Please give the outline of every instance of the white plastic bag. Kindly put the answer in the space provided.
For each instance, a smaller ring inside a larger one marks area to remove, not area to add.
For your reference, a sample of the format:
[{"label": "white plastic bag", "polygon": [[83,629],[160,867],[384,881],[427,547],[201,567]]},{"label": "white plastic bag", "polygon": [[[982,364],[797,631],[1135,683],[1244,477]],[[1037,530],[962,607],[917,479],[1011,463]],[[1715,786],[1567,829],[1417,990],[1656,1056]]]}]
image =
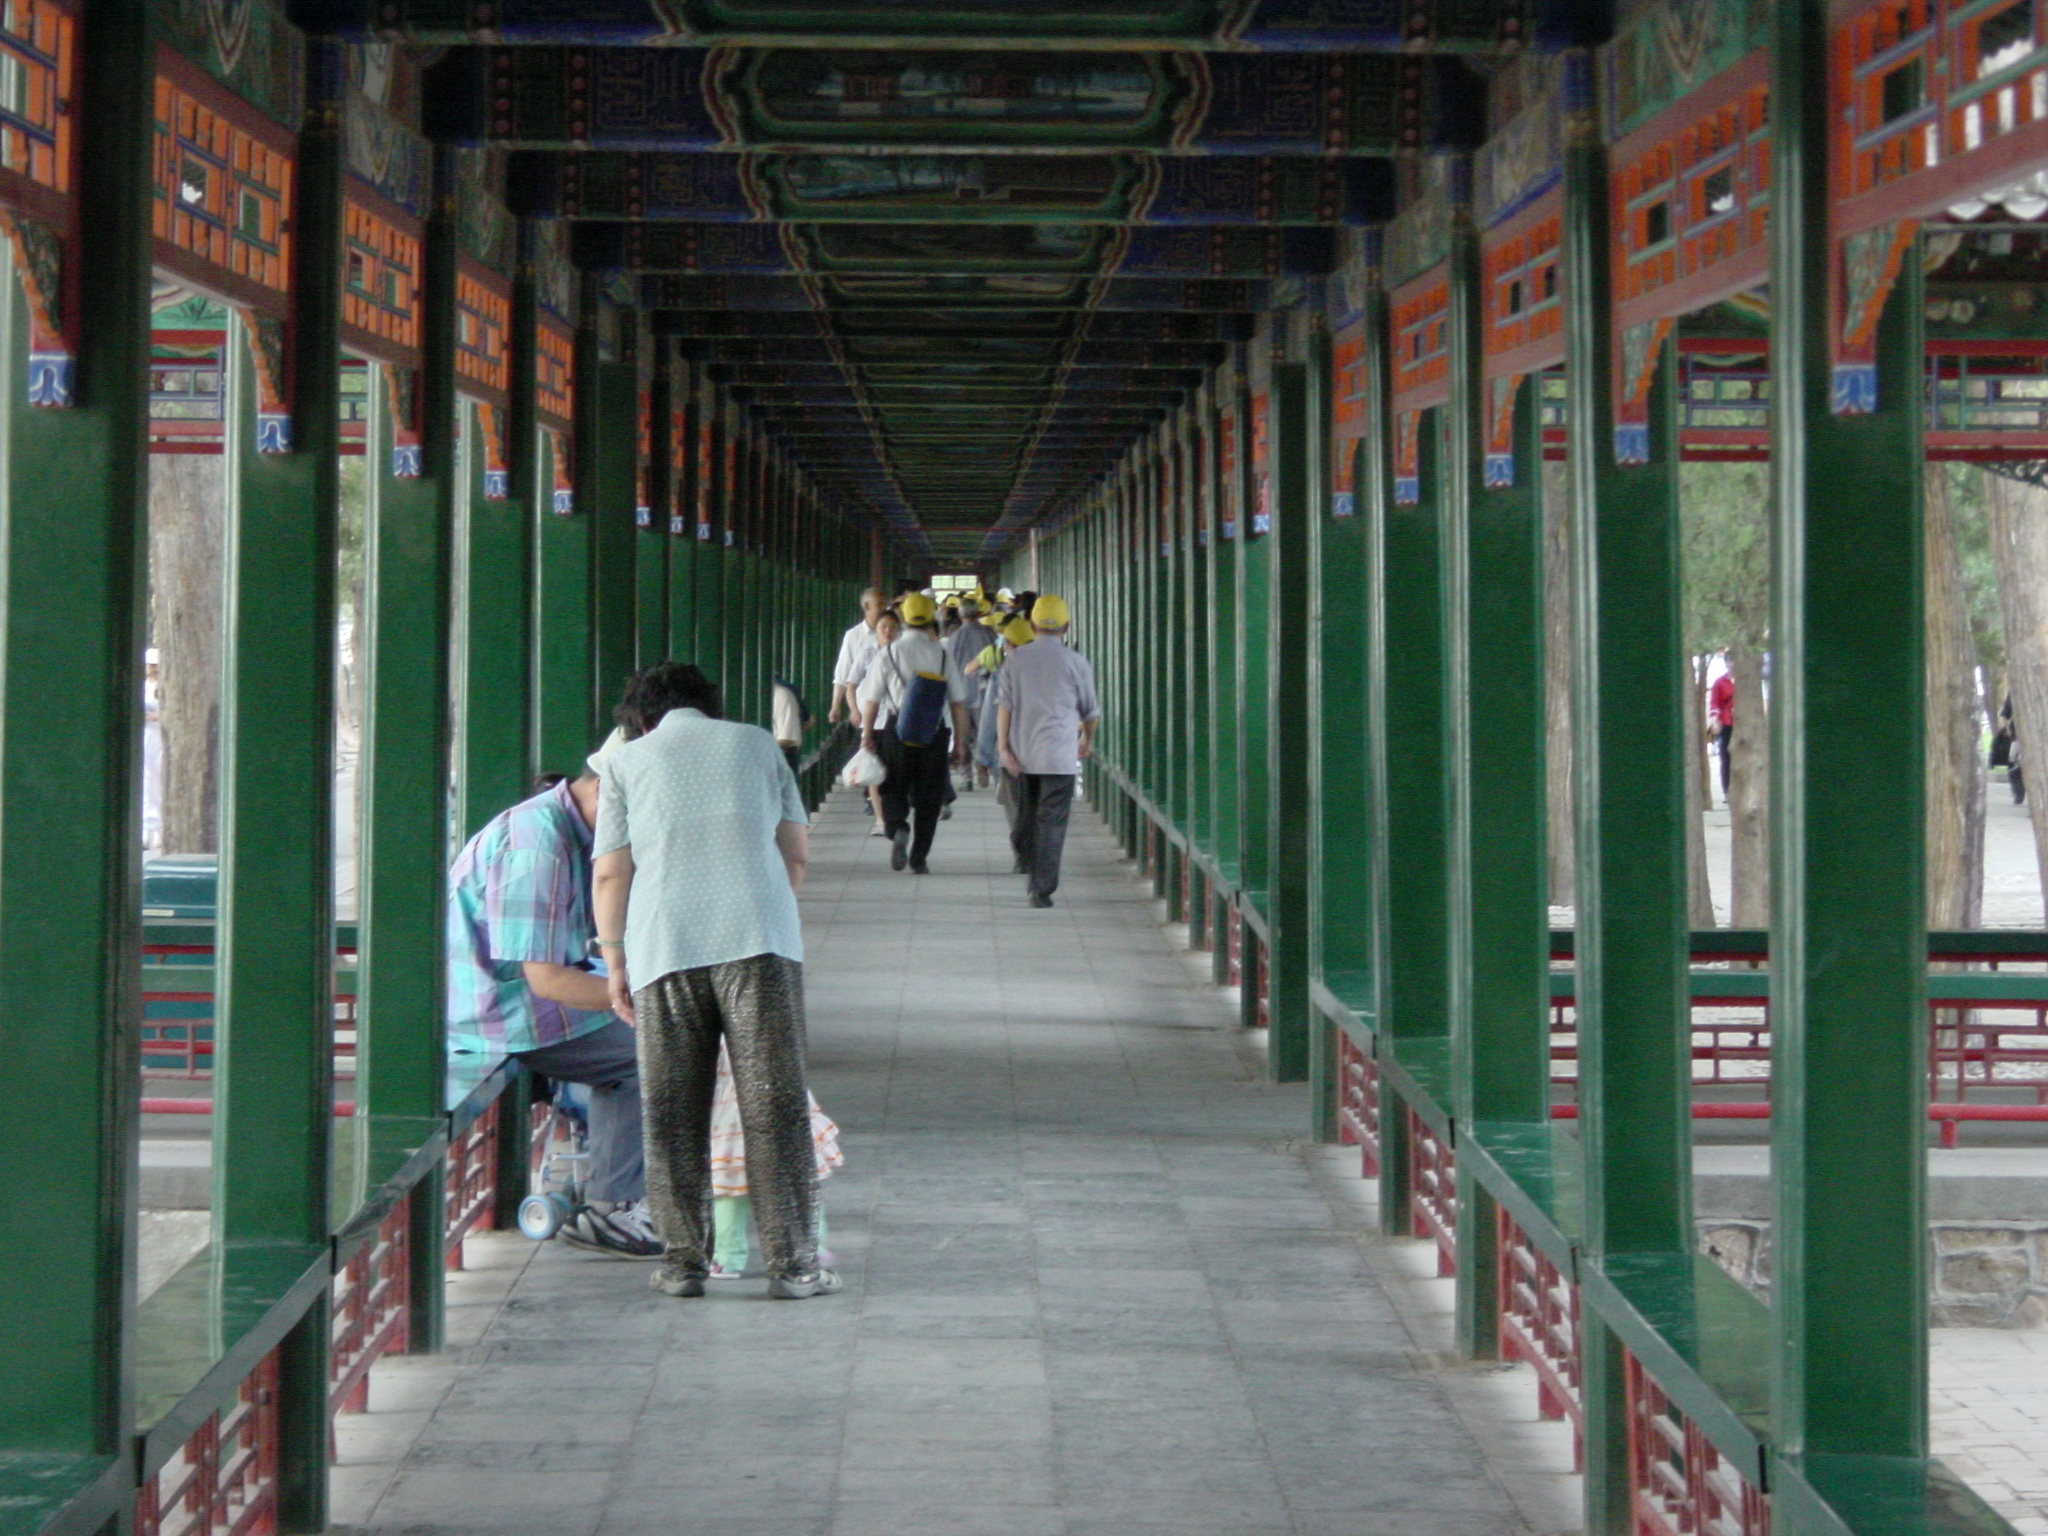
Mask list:
[{"label": "white plastic bag", "polygon": [[866,788],[880,785],[886,779],[886,768],[877,754],[863,747],[851,757],[842,772],[841,781],[848,788]]}]

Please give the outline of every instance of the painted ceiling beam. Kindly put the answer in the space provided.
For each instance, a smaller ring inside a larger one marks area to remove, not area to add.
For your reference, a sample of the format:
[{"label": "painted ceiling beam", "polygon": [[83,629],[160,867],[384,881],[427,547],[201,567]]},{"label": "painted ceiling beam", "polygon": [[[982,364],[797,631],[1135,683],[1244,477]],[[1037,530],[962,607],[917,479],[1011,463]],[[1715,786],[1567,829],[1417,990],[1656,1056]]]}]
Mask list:
[{"label": "painted ceiling beam", "polygon": [[1290,51],[1356,50],[1497,52],[1532,44],[1552,49],[1582,41],[1569,0],[1222,0],[1161,0],[1136,6],[1125,0],[1062,0],[1051,6],[1016,0],[820,0],[806,6],[748,0],[466,0],[287,0],[289,16],[298,27],[360,41],[387,39],[434,46],[468,43],[622,45],[647,44],[752,45],[802,43],[871,47],[936,44],[994,49],[1090,48],[1127,46]]},{"label": "painted ceiling beam", "polygon": [[1012,154],[868,155],[529,151],[515,155],[509,176],[519,210],[532,216],[716,223],[980,223],[985,222],[1184,226],[1360,225],[1385,222],[1396,213],[1393,162],[1365,157]]},{"label": "painted ceiling beam", "polygon": [[[948,363],[940,359],[929,366],[881,365],[856,367],[856,376],[871,398],[886,390],[932,390],[944,392],[989,387],[1051,391],[1061,387],[1091,395],[1141,389],[1184,389],[1198,387],[1203,373],[1198,369],[1077,369],[1065,374],[1059,368],[1022,368]],[[782,387],[799,390],[842,382],[845,376],[837,364],[788,361],[722,364],[726,381],[763,388]]]},{"label": "painted ceiling beam", "polygon": [[[1156,368],[1215,367],[1225,359],[1225,348],[1219,343],[1071,341],[1064,337],[1013,339],[954,334],[912,334],[907,336],[842,338],[839,351],[855,366],[924,365],[967,362],[996,367]],[[836,363],[834,348],[820,336],[780,339],[721,339],[687,338],[677,343],[680,354],[687,360],[707,365],[732,364]]]},{"label": "painted ceiling beam", "polygon": [[1335,263],[1335,232],[1326,228],[1246,229],[1242,228],[1130,229],[986,222],[979,224],[742,225],[587,221],[574,225],[571,246],[576,265],[586,270],[640,274],[804,276],[853,278],[1009,276],[1211,278],[1319,277],[1329,275]]},{"label": "painted ceiling beam", "polygon": [[[682,338],[824,338],[835,334],[856,345],[872,336],[892,339],[971,334],[988,339],[1041,338],[1062,342],[1075,332],[1078,317],[1063,311],[976,310],[952,308],[914,312],[834,308],[830,314],[758,310],[657,310],[651,315],[657,333]],[[1109,311],[1080,318],[1077,325],[1090,343],[1225,343],[1250,339],[1255,318],[1247,314],[1211,313],[1158,314]]]},{"label": "painted ceiling beam", "polygon": [[814,153],[1049,153],[1131,150],[1208,155],[1390,155],[1473,144],[1481,126],[1483,85],[1457,57],[1421,54],[1285,54],[1110,51],[979,54],[970,50],[743,49],[502,47],[453,49],[432,71],[425,97],[429,135],[458,144],[537,150],[722,151],[805,149]]},{"label": "painted ceiling beam", "polygon": [[1244,314],[1277,307],[1303,296],[1299,285],[1247,279],[1113,277],[1099,281],[1082,277],[851,277],[689,276],[645,275],[639,280],[642,309],[805,311],[842,308],[909,310],[980,308],[1020,312],[1114,310]]}]

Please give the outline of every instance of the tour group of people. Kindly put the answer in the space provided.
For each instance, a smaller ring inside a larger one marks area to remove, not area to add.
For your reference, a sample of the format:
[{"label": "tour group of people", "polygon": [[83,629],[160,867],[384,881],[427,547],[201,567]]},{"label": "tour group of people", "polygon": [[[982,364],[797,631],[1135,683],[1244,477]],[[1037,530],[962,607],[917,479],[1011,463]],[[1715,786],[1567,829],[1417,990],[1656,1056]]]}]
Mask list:
[{"label": "tour group of people", "polygon": [[[774,732],[722,719],[720,689],[694,665],[669,660],[635,673],[614,713],[617,728],[583,765],[496,816],[465,845],[449,873],[447,1049],[474,1062],[513,1058],[547,1081],[585,1087],[588,1163],[578,1206],[557,1235],[567,1245],[609,1257],[654,1261],[653,1290],[693,1298],[749,1272],[757,1234],[770,1297],[798,1300],[841,1291],[818,1197],[819,1182],[843,1163],[838,1130],[807,1089],[802,934],[797,902],[808,862],[809,818],[794,774],[801,703],[792,684],[775,679]],[[838,653],[828,720],[847,723],[885,774],[871,799],[892,868],[925,874],[937,826],[958,790],[996,789],[1030,907],[1052,907],[1075,783],[1101,717],[1090,663],[1069,646],[1069,606],[1054,594],[974,595],[942,606],[930,592],[908,589],[892,601],[871,588]]]},{"label": "tour group of people", "polygon": [[908,589],[892,601],[872,587],[862,595],[862,618],[844,634],[836,663],[828,721],[850,720],[885,775],[869,792],[876,823],[872,835],[890,840],[892,869],[925,875],[938,824],[959,792],[994,786],[1010,827],[1015,873],[1024,875],[1029,906],[1052,907],[1079,766],[1090,755],[1100,713],[1091,665],[1067,644],[1072,616],[1065,601],[1053,594],[999,592],[984,623],[984,599],[971,594],[941,608],[931,593]]}]

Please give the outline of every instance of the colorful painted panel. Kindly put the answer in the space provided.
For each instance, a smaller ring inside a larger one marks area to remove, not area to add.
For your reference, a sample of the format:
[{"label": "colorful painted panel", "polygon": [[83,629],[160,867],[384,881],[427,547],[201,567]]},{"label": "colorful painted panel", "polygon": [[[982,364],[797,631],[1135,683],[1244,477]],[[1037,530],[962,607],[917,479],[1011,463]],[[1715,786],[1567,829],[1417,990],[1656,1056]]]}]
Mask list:
[{"label": "colorful painted panel", "polygon": [[419,299],[420,241],[414,236],[352,200],[345,207],[344,223],[343,322],[356,333],[356,340],[368,339],[405,352],[407,362],[420,346]]},{"label": "colorful painted panel", "polygon": [[2043,203],[2033,178],[2048,149],[2048,18],[2033,0],[1987,0],[1939,7],[1934,0],[1897,0],[1863,8],[1847,18],[1836,34],[1834,108],[1849,130],[1837,171],[1846,193],[1837,215],[1837,231],[1850,236],[1952,208],[1960,218],[1973,218],[1988,204],[2018,197],[2020,218],[2032,219]]},{"label": "colorful painted panel", "polygon": [[509,385],[509,360],[508,341],[510,310],[509,299],[498,289],[463,271],[456,278],[457,320],[456,371],[459,379],[502,398]]},{"label": "colorful painted panel", "polygon": [[1402,164],[1401,212],[1387,225],[1383,247],[1385,278],[1390,285],[1403,284],[1448,257],[1452,203],[1465,189],[1454,185],[1455,172],[1451,160],[1437,156]]},{"label": "colorful painted panel", "polygon": [[419,220],[426,216],[431,182],[431,153],[428,141],[384,108],[358,91],[344,97],[343,126],[346,162],[351,175],[388,202]]},{"label": "colorful painted panel", "polygon": [[304,116],[305,52],[301,35],[286,19],[278,0],[163,0],[150,6],[169,45],[234,95],[285,128],[296,131]]},{"label": "colorful painted panel", "polygon": [[1491,228],[1511,217],[1558,184],[1562,175],[1563,116],[1562,93],[1564,63],[1556,56],[1524,55],[1501,73],[1515,75],[1514,96],[1518,109],[1500,125],[1473,156],[1473,204],[1475,217],[1481,228]]},{"label": "colorful painted panel", "polygon": [[1332,427],[1334,437],[1342,443],[1368,435],[1371,418],[1369,388],[1369,358],[1364,324],[1360,323],[1338,333],[1333,339],[1332,360]]},{"label": "colorful painted panel", "polygon": [[38,407],[65,407],[74,404],[75,345],[72,339],[76,310],[66,291],[65,268],[68,250],[64,238],[51,226],[24,213],[0,211],[0,233],[6,238],[28,306],[28,403]]},{"label": "colorful painted panel", "polygon": [[1488,241],[1482,252],[1483,349],[1488,358],[1501,357],[1561,336],[1563,325],[1561,290],[1561,214],[1553,212],[1526,223],[1500,238]]},{"label": "colorful painted panel", "polygon": [[1767,264],[1765,229],[1769,197],[1768,95],[1766,62],[1760,54],[1727,73],[1684,125],[1649,141],[1639,138],[1616,148],[1611,188],[1615,257],[1614,277],[1617,317],[1623,325],[1696,308],[1764,280]]},{"label": "colorful painted panel", "polygon": [[1614,40],[1601,50],[1609,139],[1618,139],[1636,130],[1768,42],[1771,7],[1768,0],[1656,0],[1636,7],[1618,27]]},{"label": "colorful painted panel", "polygon": [[1448,387],[1449,365],[1449,284],[1445,276],[1415,284],[1394,297],[1392,308],[1393,362],[1393,385],[1396,398],[1410,406],[1434,403],[1434,398],[1416,399],[1420,396],[1440,396]]},{"label": "colorful painted panel", "polygon": [[453,102],[464,138],[530,148],[578,146],[669,151],[805,145],[824,150],[1026,148],[1143,148],[1233,154],[1389,153],[1428,145],[1439,74],[1425,58],[1368,54],[1022,53],[971,50],[503,48],[476,62],[463,101]]},{"label": "colorful painted panel", "polygon": [[74,19],[48,0],[18,0],[0,9],[0,170],[53,194],[68,195],[72,187],[72,86],[74,66]]},{"label": "colorful painted panel", "polygon": [[536,328],[537,412],[564,428],[572,423],[574,400],[574,340],[571,332],[544,318]]},{"label": "colorful painted panel", "polygon": [[293,167],[285,148],[259,137],[169,79],[159,78],[156,85],[157,129],[153,228],[158,241],[189,260],[175,263],[238,300],[281,308],[289,289],[290,247],[288,224]]},{"label": "colorful painted panel", "polygon": [[507,451],[508,411],[502,406],[482,402],[476,409],[476,421],[482,461],[482,491],[485,500],[500,501],[510,498],[509,460]]},{"label": "colorful painted panel", "polygon": [[[509,42],[662,43],[769,39],[900,38],[1021,41],[1043,36],[1049,25],[1044,7],[1026,2],[961,4],[959,0],[825,0],[791,4],[778,0],[489,0],[452,7],[444,0],[301,0],[296,9],[307,26],[359,38],[396,34],[420,44],[460,44],[485,32]],[[1335,47],[1388,51],[1406,48],[1491,52],[1535,41],[1556,47],[1570,40],[1557,8],[1450,0],[1236,0],[1062,0],[1057,24],[1062,35],[1111,42],[1182,46],[1320,50]]]}]

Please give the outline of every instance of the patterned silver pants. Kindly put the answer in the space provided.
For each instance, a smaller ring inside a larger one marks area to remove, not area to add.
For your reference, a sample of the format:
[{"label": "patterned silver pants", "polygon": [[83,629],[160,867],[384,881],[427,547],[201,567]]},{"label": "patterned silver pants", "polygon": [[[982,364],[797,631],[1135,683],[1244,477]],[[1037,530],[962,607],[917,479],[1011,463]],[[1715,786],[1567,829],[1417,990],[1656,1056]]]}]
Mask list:
[{"label": "patterned silver pants", "polygon": [[708,1273],[715,1245],[710,1154],[710,1129],[720,1037],[726,1040],[744,1133],[748,1185],[770,1275],[788,1278],[808,1276],[817,1269],[815,1229],[816,1173],[805,1074],[806,1037],[801,964],[772,953],[671,973],[634,992],[645,1135],[647,1195],[667,1249],[664,1268],[699,1276]]}]

